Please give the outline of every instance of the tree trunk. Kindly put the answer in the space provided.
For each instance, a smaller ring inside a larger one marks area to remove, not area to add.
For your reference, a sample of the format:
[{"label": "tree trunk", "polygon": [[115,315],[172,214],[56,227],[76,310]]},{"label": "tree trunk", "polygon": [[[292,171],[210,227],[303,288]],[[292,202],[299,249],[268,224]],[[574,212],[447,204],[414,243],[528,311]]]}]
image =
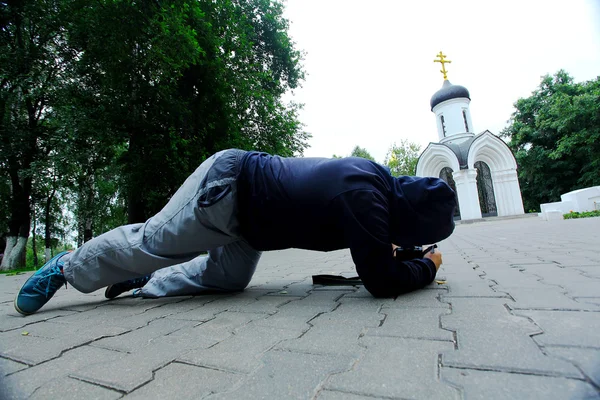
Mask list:
[{"label": "tree trunk", "polygon": [[32,217],[33,221],[32,236],[32,242],[33,260],[34,266],[37,270],[38,266],[38,262],[39,263],[37,254],[36,233],[36,226],[37,224],[35,212],[35,207],[32,207]]},{"label": "tree trunk", "polygon": [[30,233],[31,213],[30,205],[31,185],[31,178],[24,178],[22,185],[18,175],[17,169],[13,167],[10,172],[12,188],[10,203],[10,210],[9,231],[7,238],[7,244],[0,269],[5,270],[15,269],[21,267],[25,267],[26,261],[26,244]]},{"label": "tree trunk", "polygon": [[[83,242],[83,238],[84,232],[83,234],[84,226],[81,217],[78,218],[77,227],[77,248],[82,246],[81,245],[85,242]],[[79,215],[81,214],[79,213],[78,213]]]},{"label": "tree trunk", "polygon": [[52,228],[52,223],[51,208],[52,202],[56,189],[53,189],[49,196],[47,197],[44,211],[45,215],[44,214],[45,228],[45,237],[46,259],[46,263],[49,259],[48,255],[49,251],[48,250],[52,248],[51,232]]},{"label": "tree trunk", "polygon": [[127,193],[128,221],[129,224],[144,222],[146,221],[146,205],[142,191],[139,188],[145,184],[139,181],[134,177],[141,175],[139,171],[141,162],[140,161],[143,157],[143,151],[141,142],[142,140],[142,134],[139,132],[133,132],[130,136],[128,153],[130,162]]},{"label": "tree trunk", "polygon": [[9,236],[7,239],[7,247],[5,251],[0,270],[10,270],[25,267],[26,246],[28,237],[16,236]]},{"label": "tree trunk", "polygon": [[9,259],[13,249],[17,242],[17,236],[10,236],[10,235],[6,237],[6,244],[3,257],[2,262],[0,266],[0,270],[8,270],[9,268]]},{"label": "tree trunk", "polygon": [[92,225],[93,227],[93,222],[91,218],[87,218],[84,222],[84,228],[83,239],[84,243],[92,239],[93,237],[93,232]]}]

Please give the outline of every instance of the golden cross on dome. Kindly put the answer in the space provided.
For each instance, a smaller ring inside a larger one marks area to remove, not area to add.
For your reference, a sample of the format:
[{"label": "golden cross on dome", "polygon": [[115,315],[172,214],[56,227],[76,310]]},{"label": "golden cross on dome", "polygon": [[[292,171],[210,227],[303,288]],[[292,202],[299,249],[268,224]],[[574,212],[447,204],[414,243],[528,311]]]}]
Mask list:
[{"label": "golden cross on dome", "polygon": [[434,62],[438,62],[441,63],[442,67],[443,68],[439,71],[443,74],[444,80],[447,80],[447,71],[445,67],[446,62],[447,63],[451,63],[451,61],[446,59],[447,56],[442,53],[442,51],[440,51],[438,55],[437,53],[437,57],[440,59],[435,59]]}]

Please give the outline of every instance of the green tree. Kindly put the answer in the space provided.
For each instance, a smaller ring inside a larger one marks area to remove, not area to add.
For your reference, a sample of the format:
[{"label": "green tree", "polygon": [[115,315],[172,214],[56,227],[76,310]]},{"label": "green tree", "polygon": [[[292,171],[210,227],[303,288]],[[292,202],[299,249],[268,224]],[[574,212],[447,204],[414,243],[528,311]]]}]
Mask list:
[{"label": "green tree", "polygon": [[373,157],[365,148],[361,148],[359,145],[355,146],[350,155],[352,157],[361,157],[372,161],[376,161]]},{"label": "green tree", "polygon": [[56,243],[64,227],[57,210],[68,207],[78,220],[72,228],[80,232],[80,242],[122,223],[125,217],[130,222],[142,221],[159,210],[185,179],[208,155],[227,147],[262,150],[286,156],[303,153],[309,136],[298,119],[299,104],[282,102],[284,93],[297,87],[304,77],[301,63],[302,55],[288,35],[288,23],[283,16],[283,4],[275,0],[226,0],[217,2],[190,0],[131,2],[123,0],[25,0],[0,2],[0,203],[0,226],[8,233],[3,267],[13,267],[22,262],[32,219],[31,210],[36,209],[36,235],[43,232],[46,244]]},{"label": "green tree", "polygon": [[393,143],[390,147],[387,153],[384,161],[384,165],[390,168],[392,175],[395,176],[408,175],[413,177],[416,173],[416,168],[420,152],[420,146],[405,139],[401,140],[399,145]]},{"label": "green tree", "polygon": [[1,269],[13,269],[25,263],[25,250],[31,223],[31,198],[35,178],[40,171],[35,166],[48,155],[54,133],[47,121],[54,94],[63,80],[64,65],[71,55],[65,51],[64,30],[62,24],[63,0],[22,0],[0,2],[0,158],[3,172],[10,182],[11,191],[8,197],[8,232]]},{"label": "green tree", "polygon": [[160,209],[188,175],[202,160],[215,151],[228,147],[263,150],[284,155],[302,153],[308,137],[297,118],[299,104],[282,104],[281,96],[288,90],[295,88],[303,77],[300,61],[301,56],[287,34],[288,22],[282,17],[283,7],[279,2],[264,0],[210,2],[191,0],[168,0],[160,2],[134,2],[101,0],[93,3],[83,2],[79,9],[74,10],[70,42],[81,54],[78,63],[79,76],[86,76],[85,86],[95,93],[96,109],[104,111],[106,124],[114,136],[121,139],[126,149],[119,159],[121,183],[128,207],[128,222],[140,222]]},{"label": "green tree", "polygon": [[509,145],[514,152],[519,168],[519,177],[525,208],[529,210],[539,209],[541,203],[559,201],[561,194],[581,188],[600,184],[600,175],[598,171],[600,167],[600,77],[588,82],[577,83],[562,69],[553,76],[544,76],[538,88],[529,97],[519,99],[515,104],[516,109],[508,127],[502,132],[502,136],[509,138]]}]

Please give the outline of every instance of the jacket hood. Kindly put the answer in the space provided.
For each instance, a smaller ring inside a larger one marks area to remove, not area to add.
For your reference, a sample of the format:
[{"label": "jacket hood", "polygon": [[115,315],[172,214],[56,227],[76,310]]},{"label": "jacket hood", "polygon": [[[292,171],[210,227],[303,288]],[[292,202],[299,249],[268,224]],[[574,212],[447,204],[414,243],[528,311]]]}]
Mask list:
[{"label": "jacket hood", "polygon": [[422,178],[402,176],[393,179],[391,205],[391,213],[390,230],[392,243],[402,246],[413,246],[431,244],[442,240],[450,236],[454,229],[454,212],[456,205],[456,195],[449,185],[439,178]]}]

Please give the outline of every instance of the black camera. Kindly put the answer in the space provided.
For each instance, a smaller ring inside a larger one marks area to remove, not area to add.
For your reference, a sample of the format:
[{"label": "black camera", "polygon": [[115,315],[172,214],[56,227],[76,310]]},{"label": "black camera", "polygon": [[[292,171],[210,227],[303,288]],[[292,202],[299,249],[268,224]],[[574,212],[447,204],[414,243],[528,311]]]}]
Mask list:
[{"label": "black camera", "polygon": [[410,260],[424,258],[424,255],[429,252],[433,252],[434,249],[438,247],[436,243],[435,245],[430,246],[425,249],[421,246],[403,247],[399,247],[395,248],[394,253],[395,251],[395,257],[397,262],[409,261]]}]

